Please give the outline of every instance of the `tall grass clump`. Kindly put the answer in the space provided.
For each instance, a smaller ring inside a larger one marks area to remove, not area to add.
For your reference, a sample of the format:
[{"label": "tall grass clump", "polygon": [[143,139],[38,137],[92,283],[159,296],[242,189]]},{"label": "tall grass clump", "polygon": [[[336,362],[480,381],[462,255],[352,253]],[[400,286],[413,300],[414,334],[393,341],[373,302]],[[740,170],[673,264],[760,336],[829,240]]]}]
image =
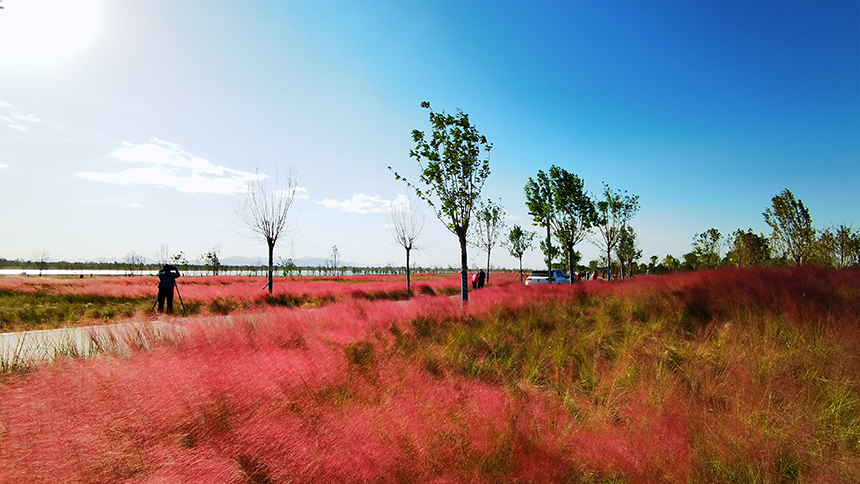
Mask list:
[{"label": "tall grass clump", "polygon": [[724,482],[859,482],[858,409],[860,386],[860,271],[756,269],[643,277],[622,283],[587,283],[566,287],[491,286],[475,292],[466,308],[455,298],[430,295],[402,300],[338,299],[309,311],[276,304],[238,308],[226,316],[211,314],[189,320],[183,342],[121,357],[82,361],[63,358],[52,366],[4,378],[0,396],[0,482],[559,482],[582,483]]}]

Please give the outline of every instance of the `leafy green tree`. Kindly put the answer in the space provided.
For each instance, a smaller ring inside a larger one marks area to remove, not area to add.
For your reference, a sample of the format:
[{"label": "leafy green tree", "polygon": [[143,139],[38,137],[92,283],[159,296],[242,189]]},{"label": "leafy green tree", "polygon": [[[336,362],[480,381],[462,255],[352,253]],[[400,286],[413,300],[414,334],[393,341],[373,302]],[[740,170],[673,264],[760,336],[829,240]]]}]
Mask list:
[{"label": "leafy green tree", "polygon": [[807,263],[816,241],[816,232],[812,225],[812,220],[808,210],[804,205],[802,200],[796,199],[790,190],[786,189],[780,194],[772,198],[772,207],[767,208],[763,214],[766,222],[773,229],[771,237],[772,246],[781,260],[790,261],[797,265]]},{"label": "leafy green tree", "polygon": [[607,280],[611,280],[611,255],[620,242],[623,234],[622,230],[635,216],[639,209],[639,195],[628,195],[626,191],[612,190],[609,185],[604,183],[603,198],[596,202],[596,210],[597,214],[594,226],[598,234],[592,237],[593,243],[600,249],[604,251],[607,264]]},{"label": "leafy green tree", "polygon": [[221,248],[220,244],[216,244],[205,253],[200,256],[201,259],[204,263],[204,268],[215,276],[219,275],[221,264],[219,256]]},{"label": "leafy green tree", "polygon": [[649,274],[653,274],[657,273],[657,271],[658,263],[659,259],[657,255],[652,255],[649,260],[650,261],[648,265],[648,272]]},{"label": "leafy green tree", "polygon": [[739,229],[733,233],[728,252],[726,258],[727,262],[739,266],[753,266],[766,264],[770,261],[771,255],[771,251],[769,241],[765,236],[756,234],[750,229],[746,232]]},{"label": "leafy green tree", "polygon": [[621,230],[621,237],[616,251],[616,255],[619,260],[621,268],[621,277],[624,278],[633,273],[638,269],[638,261],[642,256],[642,250],[637,248],[636,241],[636,234],[632,227],[628,226],[623,226]]},{"label": "leafy green tree", "polygon": [[669,271],[675,271],[677,270],[682,266],[679,260],[670,254],[663,259],[662,265],[665,269]]},{"label": "leafy green tree", "polygon": [[490,257],[491,251],[499,241],[502,231],[506,225],[504,220],[505,212],[500,202],[495,203],[488,199],[486,202],[481,202],[479,208],[475,214],[475,220],[472,226],[471,239],[471,244],[475,247],[484,251],[487,253],[487,260],[486,283],[489,283],[490,277]]},{"label": "leafy green tree", "polygon": [[[566,262],[566,267],[572,274],[579,259],[575,255],[575,246],[583,240],[588,231],[596,221],[597,215],[594,204],[584,189],[584,183],[579,177],[558,166],[552,165],[548,175],[539,169],[536,178],[530,178],[525,186],[526,203],[536,225],[551,228],[564,252],[562,257]],[[550,234],[544,246],[549,268],[554,254],[552,249]]]},{"label": "leafy green tree", "polygon": [[291,276],[298,271],[298,268],[294,262],[292,258],[285,259],[279,258],[279,266],[281,270],[284,277]]},{"label": "leafy green tree", "polygon": [[[554,183],[555,192],[554,201],[556,208],[555,231],[567,263],[568,270],[572,277],[580,258],[574,249],[576,245],[583,241],[586,235],[597,219],[597,213],[593,202],[585,190],[583,181],[576,175],[556,166],[551,166],[550,171],[550,178]],[[571,277],[571,284],[575,279]]]},{"label": "leafy green tree", "polygon": [[807,263],[822,267],[835,267],[836,237],[830,230],[824,230],[819,235],[818,239],[813,244],[808,255]]},{"label": "leafy green tree", "polygon": [[692,245],[694,254],[698,257],[698,267],[715,268],[720,265],[721,259],[720,255],[722,243],[722,236],[718,229],[711,228],[704,232],[695,235]]},{"label": "leafy green tree", "polygon": [[835,238],[833,247],[834,251],[834,260],[837,268],[843,268],[860,264],[860,234],[849,227],[841,225],[837,228],[833,228]]},{"label": "leafy green tree", "polygon": [[551,239],[551,233],[553,218],[555,217],[554,192],[551,181],[546,173],[539,169],[535,179],[530,177],[524,188],[526,199],[526,204],[530,214],[533,218],[535,226],[544,227],[547,231],[547,236],[546,240],[541,242],[541,248],[545,255],[548,271],[552,271],[552,263],[553,253]]},{"label": "leafy green tree", "polygon": [[183,250],[179,252],[180,253],[175,254],[169,258],[169,262],[173,265],[179,267],[181,266],[183,269],[183,271],[187,271],[189,262]]},{"label": "leafy green tree", "polygon": [[[490,175],[489,155],[492,145],[470,122],[468,115],[459,110],[455,115],[434,112],[430,107],[430,102],[421,102],[421,107],[430,110],[430,122],[433,135],[428,139],[423,131],[413,129],[412,138],[416,145],[410,152],[410,157],[415,158],[420,168],[419,182],[424,186],[415,185],[395,171],[395,178],[403,181],[414,190],[417,196],[430,204],[437,216],[459,240],[461,252],[461,294],[463,301],[468,301],[468,272],[467,237],[471,216],[486,179]],[[486,153],[487,158],[481,159],[482,151]]]},{"label": "leafy green tree", "polygon": [[681,265],[682,268],[686,270],[696,270],[700,268],[700,260],[699,256],[696,252],[692,251],[691,252],[683,254],[683,262]]}]

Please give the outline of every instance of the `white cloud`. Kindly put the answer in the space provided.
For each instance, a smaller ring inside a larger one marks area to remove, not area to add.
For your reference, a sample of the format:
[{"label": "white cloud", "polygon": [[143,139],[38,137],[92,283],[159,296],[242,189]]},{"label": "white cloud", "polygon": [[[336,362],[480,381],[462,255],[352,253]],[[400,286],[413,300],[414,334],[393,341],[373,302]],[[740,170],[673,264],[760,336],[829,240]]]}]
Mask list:
[{"label": "white cloud", "polygon": [[41,119],[37,118],[31,114],[27,113],[15,113],[12,117],[17,120],[22,121],[32,122],[36,123],[41,122]]},{"label": "white cloud", "polygon": [[102,182],[128,185],[133,184],[154,185],[175,188],[180,191],[194,193],[200,192],[222,194],[242,193],[246,191],[248,181],[263,179],[266,175],[240,171],[214,164],[205,159],[191,154],[181,149],[180,145],[154,138],[148,144],[135,144],[124,142],[122,147],[111,153],[107,156],[124,163],[145,164],[150,166],[126,169],[118,173],[104,173],[90,172],[77,174],[82,178]]},{"label": "white cloud", "polygon": [[389,213],[393,206],[402,206],[402,204],[408,205],[408,198],[403,195],[399,195],[392,200],[388,200],[378,196],[371,196],[361,193],[353,195],[352,199],[341,201],[330,199],[326,199],[318,203],[327,207],[344,211],[364,214],[369,213]]},{"label": "white cloud", "polygon": [[[41,122],[41,119],[37,118],[33,115],[28,113],[13,112],[6,116],[0,116],[0,120],[6,123],[11,128],[23,131],[30,131],[29,127],[23,125],[22,123],[37,123]],[[13,107],[8,103],[0,101],[0,107],[9,108]]]},{"label": "white cloud", "polygon": [[135,204],[130,204],[129,207],[132,208],[138,209],[143,207],[143,205],[138,203],[133,203]]},{"label": "white cloud", "polygon": [[8,168],[9,165],[7,165],[4,163],[0,163],[0,169],[7,168]]},{"label": "white cloud", "polygon": [[[309,198],[309,193],[307,189],[302,187],[296,187],[292,190],[293,198],[296,199],[304,199]],[[286,190],[282,190],[278,192],[277,191],[277,195],[281,197],[285,197],[290,193]]]}]

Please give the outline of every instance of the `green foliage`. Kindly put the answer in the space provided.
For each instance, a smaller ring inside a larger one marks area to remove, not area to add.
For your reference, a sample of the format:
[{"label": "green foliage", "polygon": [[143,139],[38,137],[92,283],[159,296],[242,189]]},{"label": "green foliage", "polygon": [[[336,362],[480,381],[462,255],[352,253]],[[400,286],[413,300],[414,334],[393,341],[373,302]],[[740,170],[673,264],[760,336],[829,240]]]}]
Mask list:
[{"label": "green foliage", "polygon": [[699,267],[712,268],[719,267],[721,260],[720,254],[722,242],[722,236],[716,228],[711,228],[700,234],[696,234],[692,244],[693,250],[693,254],[698,260],[697,264]]},{"label": "green foliage", "polygon": [[633,228],[628,226],[623,226],[621,232],[621,237],[616,252],[618,258],[621,265],[622,277],[626,277],[629,274],[633,274],[638,265],[637,262],[642,256],[642,250],[637,247],[636,238],[636,234]]},{"label": "green foliage", "polygon": [[221,263],[219,258],[220,252],[220,245],[216,244],[205,253],[200,256],[201,259],[204,263],[205,270],[209,271],[213,275],[217,276],[219,274],[221,267]]},{"label": "green foliage", "polygon": [[613,191],[608,184],[604,184],[603,198],[596,202],[596,217],[593,225],[597,232],[594,241],[605,253],[607,265],[607,280],[611,267],[611,255],[621,241],[623,234],[623,230],[635,216],[639,209],[639,195],[628,195],[626,191],[622,192],[618,190]]},{"label": "green foliage", "polygon": [[291,276],[298,272],[298,268],[291,258],[285,260],[279,257],[279,262],[278,266],[280,267],[282,274],[285,277]]},{"label": "green foliage", "polygon": [[536,234],[522,229],[519,225],[514,225],[512,229],[508,232],[508,237],[502,241],[502,246],[509,250],[511,256],[520,260],[520,262],[526,251],[532,249],[533,240]]},{"label": "green foliage", "polygon": [[480,160],[481,152],[489,153],[493,145],[470,123],[468,115],[459,110],[456,115],[432,112],[429,102],[422,102],[420,107],[430,109],[430,122],[433,131],[429,141],[423,131],[413,130],[412,137],[416,145],[410,152],[410,156],[418,161],[421,172],[418,178],[424,187],[415,186],[395,171],[395,178],[404,181],[415,190],[416,195],[430,204],[434,209],[439,219],[455,234],[466,233],[468,228],[472,210],[479,198],[481,189],[490,172],[489,157]]},{"label": "green foliage", "polygon": [[860,265],[860,233],[849,227],[841,225],[837,228],[834,228],[833,257],[835,267],[839,268],[843,268],[855,265]]},{"label": "green foliage", "polygon": [[[530,177],[524,188],[527,206],[534,220],[535,225],[551,228],[562,249],[563,257],[567,262],[567,269],[572,273],[578,260],[574,255],[574,247],[583,240],[588,231],[597,222],[597,213],[593,202],[584,189],[584,181],[577,176],[560,167],[552,165],[548,174],[539,169],[535,179]],[[551,241],[546,241],[544,247],[544,251],[548,264],[555,256]]]},{"label": "green foliage", "polygon": [[768,239],[762,235],[756,235],[751,228],[745,232],[739,229],[733,234],[728,253],[726,257],[727,263],[739,266],[765,265],[771,260],[771,251]]},{"label": "green foliage", "polygon": [[533,240],[536,234],[535,233],[523,230],[520,226],[516,225],[509,231],[507,238],[502,240],[502,246],[508,250],[512,257],[518,259],[519,265],[519,269],[520,281],[523,282],[523,275],[522,258],[526,251],[531,249],[533,244]]},{"label": "green foliage", "polygon": [[796,199],[790,190],[786,189],[778,195],[773,197],[772,204],[763,214],[766,222],[772,229],[771,241],[778,257],[798,265],[806,263],[810,257],[816,238],[815,230],[812,225],[812,221],[809,211],[800,200]]}]

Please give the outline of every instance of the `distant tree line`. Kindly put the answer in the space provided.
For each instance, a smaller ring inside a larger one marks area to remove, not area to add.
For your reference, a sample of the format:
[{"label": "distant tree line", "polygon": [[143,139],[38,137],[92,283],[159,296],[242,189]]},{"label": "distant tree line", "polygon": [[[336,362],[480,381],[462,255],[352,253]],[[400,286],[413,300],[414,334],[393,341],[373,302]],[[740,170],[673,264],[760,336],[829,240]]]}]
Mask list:
[{"label": "distant tree line", "polygon": [[738,229],[725,237],[717,228],[711,228],[694,236],[691,246],[692,250],[682,256],[680,260],[668,254],[661,263],[656,256],[652,256],[649,264],[640,266],[641,272],[658,274],[678,270],[692,270],[714,268],[722,266],[744,266],[777,265],[788,266],[813,265],[823,267],[843,268],[860,265],[860,233],[852,227],[843,225],[820,229],[814,227],[809,209],[790,190],[786,189],[772,198],[772,205],[763,212],[764,220],[771,230],[770,234],[757,234],[751,229]]},{"label": "distant tree line", "polygon": [[[0,269],[33,270],[58,270],[74,272],[87,275],[88,271],[108,270],[121,272],[128,276],[150,275],[156,273],[163,265],[156,263],[145,263],[136,267],[132,274],[127,261],[101,262],[83,262],[51,261],[42,263],[38,261],[25,259],[10,259],[0,258]],[[295,276],[336,277],[335,268],[329,265],[317,265],[299,266],[285,262],[276,266],[276,275],[283,277]],[[388,265],[384,266],[338,266],[337,273],[341,275],[406,275],[406,267]],[[233,276],[267,276],[267,264],[259,265],[218,265],[218,275]],[[412,266],[410,270],[412,274],[421,273],[459,273],[461,268],[452,266]],[[180,271],[212,275],[213,266],[204,262],[199,263],[189,263],[179,266]]]}]

